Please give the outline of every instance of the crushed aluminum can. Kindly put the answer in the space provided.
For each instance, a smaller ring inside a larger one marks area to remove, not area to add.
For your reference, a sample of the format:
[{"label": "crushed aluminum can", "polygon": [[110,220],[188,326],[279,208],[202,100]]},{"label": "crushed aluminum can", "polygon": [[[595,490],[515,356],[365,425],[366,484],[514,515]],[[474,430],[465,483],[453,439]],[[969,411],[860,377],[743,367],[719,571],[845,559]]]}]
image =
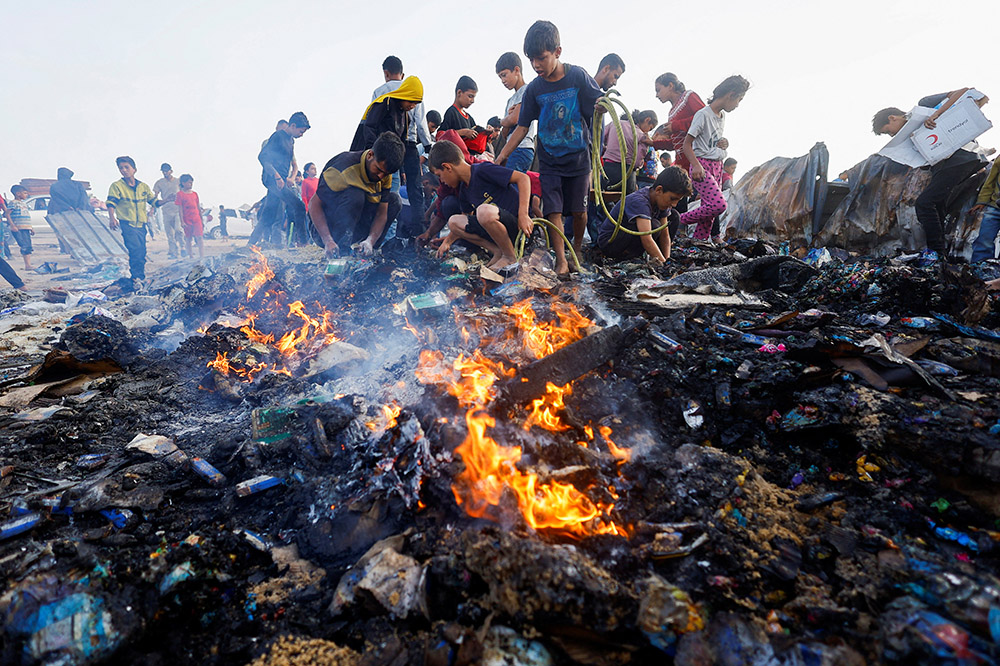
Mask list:
[{"label": "crushed aluminum can", "polygon": [[693,400],[689,400],[685,409],[683,412],[683,418],[689,427],[696,430],[702,426],[704,422],[704,416],[700,413],[701,409],[699,403]]},{"label": "crushed aluminum can", "polygon": [[245,497],[253,495],[284,484],[282,479],[269,475],[261,475],[251,479],[241,482],[236,485],[236,492],[238,496]]},{"label": "crushed aluminum can", "polygon": [[270,541],[263,536],[250,530],[243,529],[235,531],[237,534],[241,534],[250,546],[262,552],[270,552],[272,545]]},{"label": "crushed aluminum can", "polygon": [[290,429],[290,423],[295,413],[294,409],[283,407],[274,407],[270,408],[257,408],[252,411],[252,436],[254,441],[265,444],[269,444],[284,440],[292,436]]},{"label": "crushed aluminum can", "polygon": [[191,459],[191,466],[194,471],[211,485],[217,487],[225,484],[226,480],[225,476],[217,469],[201,457],[195,457]]},{"label": "crushed aluminum can", "polygon": [[37,512],[31,512],[0,524],[0,540],[5,540],[29,531],[42,522],[43,518],[42,514]]},{"label": "crushed aluminum can", "polygon": [[681,349],[682,345],[677,341],[664,334],[657,331],[652,331],[648,334],[654,346],[663,353],[672,353]]},{"label": "crushed aluminum can", "polygon": [[339,258],[328,261],[323,271],[323,276],[326,278],[333,278],[342,275],[348,271],[349,269],[350,262],[348,258]]},{"label": "crushed aluminum can", "polygon": [[80,456],[76,459],[75,464],[78,468],[86,470],[91,470],[99,468],[106,464],[110,457],[110,453],[99,453],[95,454],[85,454]]}]

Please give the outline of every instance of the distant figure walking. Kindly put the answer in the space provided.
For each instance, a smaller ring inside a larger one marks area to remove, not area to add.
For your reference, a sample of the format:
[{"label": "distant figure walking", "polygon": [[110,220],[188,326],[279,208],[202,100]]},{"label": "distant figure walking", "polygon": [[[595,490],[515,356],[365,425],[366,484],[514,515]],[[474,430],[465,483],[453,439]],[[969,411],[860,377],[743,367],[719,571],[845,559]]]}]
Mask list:
[{"label": "distant figure walking", "polygon": [[155,182],[153,188],[154,193],[159,196],[162,202],[160,209],[162,217],[164,230],[168,243],[168,258],[177,258],[179,253],[183,254],[181,242],[183,237],[181,229],[180,211],[175,202],[176,195],[180,188],[179,180],[173,177],[171,164],[163,163],[161,169],[163,177]]}]

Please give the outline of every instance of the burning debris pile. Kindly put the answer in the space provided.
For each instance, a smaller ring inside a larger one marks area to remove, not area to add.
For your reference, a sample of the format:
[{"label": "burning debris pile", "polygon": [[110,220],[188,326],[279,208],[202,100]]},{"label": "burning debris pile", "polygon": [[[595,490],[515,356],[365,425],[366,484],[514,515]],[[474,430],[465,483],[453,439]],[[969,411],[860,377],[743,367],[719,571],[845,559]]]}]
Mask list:
[{"label": "burning debris pile", "polygon": [[396,253],[371,260],[342,260],[333,270],[308,251],[236,253],[155,293],[58,310],[11,301],[0,318],[6,339],[0,392],[0,565],[3,575],[3,663],[641,664],[731,664],[994,663],[1000,655],[998,540],[1000,314],[976,277],[996,277],[920,266],[921,256],[868,260],[840,256],[780,257],[766,244],[742,239],[724,248],[682,242],[668,266],[604,265],[576,282],[559,283],[537,260],[516,279],[496,286],[465,264]]}]

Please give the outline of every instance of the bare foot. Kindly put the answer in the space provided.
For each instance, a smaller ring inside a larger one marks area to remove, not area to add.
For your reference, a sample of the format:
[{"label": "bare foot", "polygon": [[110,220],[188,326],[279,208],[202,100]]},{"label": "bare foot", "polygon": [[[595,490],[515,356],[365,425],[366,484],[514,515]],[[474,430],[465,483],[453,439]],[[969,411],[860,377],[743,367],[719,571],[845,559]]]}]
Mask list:
[{"label": "bare foot", "polygon": [[496,267],[503,268],[509,266],[513,264],[517,264],[517,258],[511,255],[500,254],[496,263]]},{"label": "bare foot", "polygon": [[555,267],[555,271],[557,275],[569,275],[569,267],[566,258],[556,259]]}]

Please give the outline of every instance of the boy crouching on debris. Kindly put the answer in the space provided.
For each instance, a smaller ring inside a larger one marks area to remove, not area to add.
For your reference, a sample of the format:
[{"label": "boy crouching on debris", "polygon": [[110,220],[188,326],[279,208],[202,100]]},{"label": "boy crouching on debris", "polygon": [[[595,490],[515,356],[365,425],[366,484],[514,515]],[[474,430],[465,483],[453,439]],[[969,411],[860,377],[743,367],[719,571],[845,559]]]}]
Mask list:
[{"label": "boy crouching on debris", "polygon": [[330,159],[323,168],[316,193],[310,200],[308,208],[311,220],[328,257],[336,257],[340,250],[360,241],[359,252],[370,255],[402,208],[400,196],[391,191],[393,173],[397,172],[403,163],[405,148],[399,136],[385,131],[376,140],[371,149],[342,153]]},{"label": "boy crouching on debris", "polygon": [[432,147],[429,158],[430,169],[448,186],[459,190],[459,201],[465,214],[453,215],[448,220],[449,234],[437,251],[438,257],[443,256],[455,240],[462,239],[488,250],[493,256],[487,267],[501,272],[517,265],[513,241],[519,230],[527,235],[531,234],[533,223],[529,213],[531,185],[528,174],[490,163],[478,163],[471,165],[466,162],[459,147],[449,141],[439,141]]},{"label": "boy crouching on debris", "polygon": [[[683,197],[692,195],[691,179],[680,167],[672,166],[661,171],[653,185],[638,190],[628,195],[613,206],[610,218],[604,218],[599,222],[597,244],[602,252],[609,257],[620,259],[638,258],[645,252],[655,263],[662,263],[671,256],[671,238],[676,232],[680,216],[674,208]],[[623,205],[624,211],[621,228],[612,241],[612,236]],[[653,235],[648,233],[654,228],[654,219],[656,228],[669,225]],[[630,234],[625,231],[647,232],[643,235]]]}]

